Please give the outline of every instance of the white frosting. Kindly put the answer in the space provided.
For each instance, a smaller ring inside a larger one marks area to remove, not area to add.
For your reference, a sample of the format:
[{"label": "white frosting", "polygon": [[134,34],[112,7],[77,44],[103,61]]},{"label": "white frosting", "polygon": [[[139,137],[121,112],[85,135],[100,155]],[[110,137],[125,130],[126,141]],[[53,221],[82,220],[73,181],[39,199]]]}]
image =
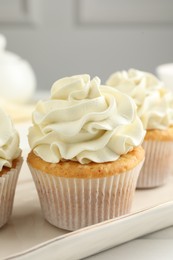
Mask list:
[{"label": "white frosting", "polygon": [[18,157],[20,155],[21,151],[19,147],[19,138],[18,134],[13,125],[11,120],[4,112],[0,107],[0,120],[1,124],[0,131],[0,171],[2,170],[3,166],[6,166],[10,168],[12,167],[12,161]]},{"label": "white frosting", "polygon": [[62,160],[70,160],[79,161],[82,165],[91,161],[100,163],[117,160],[121,154],[125,154],[132,150],[142,142],[145,134],[142,124],[136,113],[136,106],[132,99],[120,92],[106,86],[100,86],[100,79],[97,77],[90,81],[90,75],[79,75],[58,80],[52,87],[50,100],[44,101],[39,101],[33,114],[33,126],[29,131],[29,143],[35,154],[42,158],[44,161],[56,163]]},{"label": "white frosting", "polygon": [[33,70],[31,66],[28,62],[17,55],[13,53],[9,52],[5,50],[6,44],[6,40],[4,36],[0,34],[0,89],[0,97],[13,102],[25,103],[30,99],[31,99],[36,87],[36,78]]},{"label": "white frosting", "polygon": [[155,76],[149,73],[144,72],[132,69],[128,71],[124,71],[115,73],[110,76],[106,83],[107,85],[111,86],[124,93],[125,93],[133,98],[137,106],[138,115],[142,121],[144,128],[148,130],[151,129],[158,129],[163,130],[167,128],[173,124],[173,97],[164,86],[162,82],[158,80]]}]

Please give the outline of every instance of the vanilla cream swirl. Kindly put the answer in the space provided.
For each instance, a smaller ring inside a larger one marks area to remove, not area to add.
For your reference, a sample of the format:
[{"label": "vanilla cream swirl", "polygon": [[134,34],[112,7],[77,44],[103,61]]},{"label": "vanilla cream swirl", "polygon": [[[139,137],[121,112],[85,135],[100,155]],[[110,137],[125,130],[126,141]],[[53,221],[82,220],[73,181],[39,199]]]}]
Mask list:
[{"label": "vanilla cream swirl", "polygon": [[10,117],[7,116],[1,108],[0,109],[0,120],[1,124],[0,129],[0,172],[4,166],[11,168],[12,166],[12,161],[18,157],[20,155],[21,151],[19,147],[19,137],[17,132],[14,127],[10,118]]},{"label": "vanilla cream swirl", "polygon": [[56,81],[52,87],[50,100],[44,101],[39,101],[33,114],[33,125],[29,131],[29,143],[31,148],[37,156],[41,157],[45,161],[55,163],[64,160],[70,160],[77,161],[83,164],[89,163],[91,161],[99,163],[104,162],[114,161],[118,159],[120,155],[125,154],[132,150],[142,142],[145,134],[142,124],[136,113],[136,106],[132,99],[126,95],[110,87],[100,85],[100,80],[97,76],[91,81],[89,75],[80,75],[76,76],[68,77]]},{"label": "vanilla cream swirl", "polygon": [[138,115],[142,121],[144,128],[148,130],[153,129],[158,129],[162,130],[166,129],[173,124],[173,97],[164,86],[162,82],[158,80],[155,76],[149,73],[131,69],[128,71],[116,72],[110,76],[106,83],[107,85],[111,86],[120,91],[128,95],[133,98],[137,106]]}]

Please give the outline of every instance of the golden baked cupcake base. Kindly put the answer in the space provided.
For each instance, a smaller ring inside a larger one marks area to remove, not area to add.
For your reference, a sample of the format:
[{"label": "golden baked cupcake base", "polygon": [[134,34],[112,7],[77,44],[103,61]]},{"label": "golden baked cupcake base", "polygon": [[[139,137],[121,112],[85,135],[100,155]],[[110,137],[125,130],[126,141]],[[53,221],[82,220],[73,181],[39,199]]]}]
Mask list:
[{"label": "golden baked cupcake base", "polygon": [[144,161],[144,152],[142,148],[138,146],[134,151],[122,156],[117,162],[99,164],[93,163],[86,165],[82,165],[75,162],[62,162],[63,168],[60,163],[56,164],[46,163],[42,164],[39,158],[31,152],[28,157],[28,162],[37,190],[43,214],[46,220],[56,227],[68,230],[74,230],[78,229],[129,213],[132,203],[139,173]]},{"label": "golden baked cupcake base", "polygon": [[13,165],[10,169],[6,167],[3,168],[1,172],[0,181],[0,226],[1,227],[5,224],[6,224],[10,217],[12,212],[14,196],[18,177],[23,160],[21,157],[19,157],[13,161]]},{"label": "golden baked cupcake base", "polygon": [[155,141],[173,141],[173,128],[172,126],[167,129],[165,130],[160,130],[156,129],[152,130],[147,130],[145,137],[145,140],[148,141],[148,140]]},{"label": "golden baked cupcake base", "polygon": [[16,166],[19,162],[20,159],[18,157],[16,160],[15,158],[12,162],[12,166],[13,167],[9,168],[5,166],[4,166],[0,172],[0,177],[5,174],[6,174],[12,169],[16,168]]},{"label": "golden baked cupcake base", "polygon": [[144,152],[143,147],[139,146],[132,151],[127,154],[123,155],[117,160],[113,162],[99,163],[94,163],[92,162],[88,164],[83,164],[83,165],[77,162],[71,161],[64,161],[57,163],[50,163],[43,160],[39,157],[35,155],[32,151],[29,154],[27,159],[28,163],[32,165],[32,167],[43,172],[54,175],[55,176],[71,178],[98,178],[110,176],[119,174],[128,171],[132,169],[142,161],[143,161],[144,156]]}]

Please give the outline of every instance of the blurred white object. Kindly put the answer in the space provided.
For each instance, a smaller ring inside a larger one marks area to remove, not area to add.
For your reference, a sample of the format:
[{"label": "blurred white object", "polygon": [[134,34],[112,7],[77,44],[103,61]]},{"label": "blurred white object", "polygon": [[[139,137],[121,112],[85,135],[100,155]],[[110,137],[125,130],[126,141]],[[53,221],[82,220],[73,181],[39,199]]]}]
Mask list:
[{"label": "blurred white object", "polygon": [[172,91],[173,91],[173,63],[168,63],[170,64],[165,64],[161,65],[156,68],[156,72],[158,76],[160,79],[161,80],[166,84],[164,85]]},{"label": "blurred white object", "polygon": [[24,103],[30,100],[34,93],[36,86],[36,78],[33,70],[28,62],[20,58],[20,57],[13,53],[9,52],[5,50],[6,44],[6,40],[4,36],[0,34],[0,97],[6,99],[6,100],[20,103]]}]

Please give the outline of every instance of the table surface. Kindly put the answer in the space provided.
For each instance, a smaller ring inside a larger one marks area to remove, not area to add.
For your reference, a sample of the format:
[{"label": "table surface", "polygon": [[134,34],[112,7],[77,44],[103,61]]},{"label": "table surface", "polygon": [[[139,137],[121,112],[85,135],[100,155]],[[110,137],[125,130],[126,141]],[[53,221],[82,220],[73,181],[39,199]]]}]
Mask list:
[{"label": "table surface", "polygon": [[[139,260],[148,259],[153,260],[157,259],[158,260],[172,260],[173,258],[173,226],[170,227],[139,238],[129,242],[113,248],[95,255],[89,257],[84,259],[95,260],[102,260],[104,259],[109,260],[118,259]],[[28,143],[26,139],[26,134],[25,137],[20,132],[22,144],[23,148],[24,147],[28,146]],[[16,128],[20,129],[20,123]]]}]

